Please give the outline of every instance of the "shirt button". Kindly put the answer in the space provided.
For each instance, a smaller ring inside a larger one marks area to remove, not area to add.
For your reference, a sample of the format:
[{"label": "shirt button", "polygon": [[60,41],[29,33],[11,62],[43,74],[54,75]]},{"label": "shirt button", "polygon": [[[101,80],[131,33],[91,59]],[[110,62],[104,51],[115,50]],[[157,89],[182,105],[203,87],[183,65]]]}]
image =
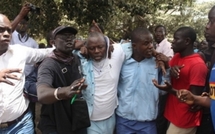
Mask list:
[{"label": "shirt button", "polygon": [[92,96],[94,95],[93,93]]},{"label": "shirt button", "polygon": [[94,82],[91,83],[94,84]]},{"label": "shirt button", "polygon": [[90,105],[93,106],[93,104]]}]

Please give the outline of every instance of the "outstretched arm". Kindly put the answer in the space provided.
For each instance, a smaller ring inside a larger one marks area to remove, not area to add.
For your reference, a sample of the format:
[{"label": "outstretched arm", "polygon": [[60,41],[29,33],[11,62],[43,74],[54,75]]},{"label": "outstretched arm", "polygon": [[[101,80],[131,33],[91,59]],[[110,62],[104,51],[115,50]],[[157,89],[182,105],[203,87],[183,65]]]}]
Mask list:
[{"label": "outstretched arm", "polygon": [[84,84],[85,79],[82,78],[75,81],[69,86],[65,87],[54,88],[49,86],[50,85],[45,84],[41,84],[37,86],[37,89],[38,101],[44,104],[51,104],[59,100],[65,100],[70,99],[76,94],[78,94],[82,92],[80,91],[84,89],[88,86]]},{"label": "outstretched arm", "polygon": [[192,94],[190,91],[186,90],[180,90],[177,92],[177,96],[181,102],[188,103],[186,104],[192,105],[194,104],[206,107],[210,107],[210,101],[211,101],[209,97],[208,96],[204,96],[196,95]]},{"label": "outstretched arm", "polygon": [[166,69],[170,68],[169,67],[169,62],[168,64],[169,60],[169,57],[168,57],[163,54],[158,52],[154,49],[153,50],[153,55],[156,59],[156,66],[160,68],[161,68],[161,69],[163,73],[164,76],[167,72],[166,73]]}]

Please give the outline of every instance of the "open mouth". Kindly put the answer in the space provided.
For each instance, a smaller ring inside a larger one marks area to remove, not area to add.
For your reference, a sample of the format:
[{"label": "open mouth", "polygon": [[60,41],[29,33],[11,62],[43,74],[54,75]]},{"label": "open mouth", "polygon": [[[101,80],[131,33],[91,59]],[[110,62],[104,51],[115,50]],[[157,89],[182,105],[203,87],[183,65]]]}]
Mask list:
[{"label": "open mouth", "polygon": [[69,43],[65,46],[69,47],[73,47],[73,44],[71,43]]},{"label": "open mouth", "polygon": [[152,55],[152,51],[148,51],[147,53],[148,55]]}]

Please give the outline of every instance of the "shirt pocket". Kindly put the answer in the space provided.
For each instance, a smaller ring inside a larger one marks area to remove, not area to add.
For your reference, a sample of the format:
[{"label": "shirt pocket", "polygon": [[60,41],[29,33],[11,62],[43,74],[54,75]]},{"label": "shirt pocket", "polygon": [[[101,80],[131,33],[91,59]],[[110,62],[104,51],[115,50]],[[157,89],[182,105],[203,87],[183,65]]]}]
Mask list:
[{"label": "shirt pocket", "polygon": [[148,72],[146,78],[147,84],[152,85],[154,86],[152,82],[153,79],[156,79],[157,81],[157,73],[155,72]]}]

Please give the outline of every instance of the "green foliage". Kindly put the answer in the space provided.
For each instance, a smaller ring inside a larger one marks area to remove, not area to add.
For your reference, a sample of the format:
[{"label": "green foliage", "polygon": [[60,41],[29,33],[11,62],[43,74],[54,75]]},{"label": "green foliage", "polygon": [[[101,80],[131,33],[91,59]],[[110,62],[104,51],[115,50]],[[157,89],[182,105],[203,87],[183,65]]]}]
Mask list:
[{"label": "green foliage", "polygon": [[209,3],[204,3],[200,4],[194,3],[192,6],[188,7],[181,11],[170,11],[165,13],[161,12],[157,12],[154,16],[147,16],[150,21],[151,19],[151,27],[153,27],[157,25],[158,24],[162,24],[166,26],[167,28],[168,34],[169,32],[168,37],[171,39],[174,32],[175,31],[180,27],[183,26],[189,26],[195,29],[197,33],[198,37],[197,36],[198,40],[203,40],[204,38],[204,32],[205,26],[207,22],[207,15],[209,11],[213,5],[213,3],[207,2]]},{"label": "green foliage", "polygon": [[[37,16],[34,12],[29,14],[30,20],[30,33],[35,37],[39,38],[43,38],[48,31],[52,30],[59,25],[71,25],[75,27],[79,30],[79,35],[86,37],[88,29],[91,24],[92,20],[94,20],[102,25],[106,31],[105,34],[114,39],[117,40],[121,38],[127,38],[130,31],[135,27],[139,26],[146,27],[152,30],[156,24],[164,24],[168,29],[171,35],[176,28],[182,25],[190,25],[197,28],[196,29],[201,37],[202,35],[202,27],[205,23],[206,18],[198,17],[194,14],[202,12],[205,16],[205,10],[199,10],[200,7],[194,7],[193,2],[196,0],[129,0],[29,0],[29,2],[41,8],[41,14]],[[6,5],[1,7],[0,12],[7,15],[11,21],[18,14],[25,0],[15,0],[5,1],[1,0],[0,3],[2,5]]]}]

